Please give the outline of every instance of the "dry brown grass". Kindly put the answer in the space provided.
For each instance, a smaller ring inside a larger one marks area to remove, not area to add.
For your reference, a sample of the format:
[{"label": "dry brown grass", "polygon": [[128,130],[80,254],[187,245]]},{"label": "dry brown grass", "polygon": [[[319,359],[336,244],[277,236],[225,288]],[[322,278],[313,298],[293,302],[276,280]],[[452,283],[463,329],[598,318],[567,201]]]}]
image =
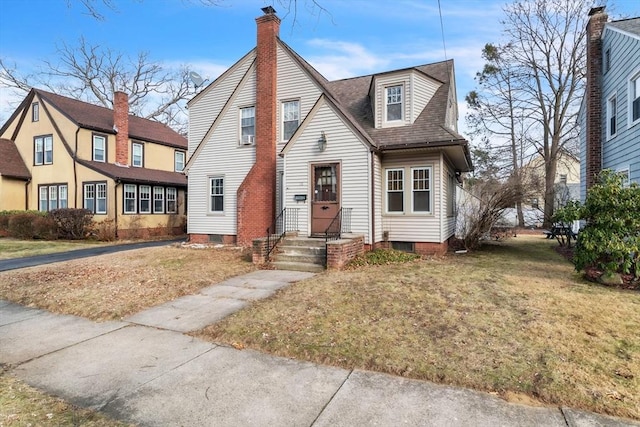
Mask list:
[{"label": "dry brown grass", "polygon": [[109,418],[97,412],[78,408],[58,398],[53,397],[39,391],[8,375],[0,373],[0,426],[57,426],[116,427],[130,426]]},{"label": "dry brown grass", "polygon": [[370,369],[404,376],[496,392],[507,398],[524,396],[544,404],[565,405],[603,413],[640,419],[640,293],[603,287],[585,282],[553,249],[555,243],[536,236],[522,236],[503,242],[494,242],[478,253],[401,264],[358,268],[348,271],[323,274],[280,291],[275,298],[262,301],[195,335],[205,339],[233,343],[279,355],[350,368]]},{"label": "dry brown grass", "polygon": [[120,319],[149,307],[169,301],[181,296],[195,293],[202,288],[224,280],[229,277],[248,272],[254,268],[244,253],[236,249],[190,249],[176,244],[171,246],[141,249],[0,273],[0,298],[29,306],[45,309],[55,313],[78,315],[97,321]]}]

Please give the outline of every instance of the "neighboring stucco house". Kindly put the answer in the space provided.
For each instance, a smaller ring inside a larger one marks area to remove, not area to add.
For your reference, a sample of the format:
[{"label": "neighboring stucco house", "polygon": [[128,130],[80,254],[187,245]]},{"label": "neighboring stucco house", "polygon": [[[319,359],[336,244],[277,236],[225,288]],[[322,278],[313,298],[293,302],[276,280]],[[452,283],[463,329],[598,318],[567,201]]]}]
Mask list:
[{"label": "neighboring stucco house", "polygon": [[97,106],[33,88],[0,130],[0,210],[34,210],[47,211],[59,208],[84,208],[94,212],[94,221],[113,220],[118,237],[184,231],[187,179],[182,171],[186,162],[187,140],[163,124],[129,115],[128,96],[121,91],[114,94],[114,110]]},{"label": "neighboring stucco house", "polygon": [[609,22],[603,6],[591,9],[587,32],[587,77],[586,88],[579,116],[581,153],[581,200],[585,200],[588,189],[594,184],[598,173],[603,169],[610,169],[623,175],[626,182],[640,182],[640,17]]},{"label": "neighboring stucco house", "polygon": [[287,229],[293,227],[301,236],[322,236],[333,219],[342,216],[352,235],[363,236],[365,247],[392,246],[424,253],[445,251],[455,228],[455,196],[459,176],[472,168],[467,141],[457,133],[457,108],[453,60],[337,81],[328,81],[279,38],[280,20],[268,6],[257,20],[257,47],[243,57],[189,102],[189,161],[186,168],[189,183],[188,232],[192,241],[218,241],[249,246],[254,239],[265,236],[269,227],[283,210],[287,208]]}]

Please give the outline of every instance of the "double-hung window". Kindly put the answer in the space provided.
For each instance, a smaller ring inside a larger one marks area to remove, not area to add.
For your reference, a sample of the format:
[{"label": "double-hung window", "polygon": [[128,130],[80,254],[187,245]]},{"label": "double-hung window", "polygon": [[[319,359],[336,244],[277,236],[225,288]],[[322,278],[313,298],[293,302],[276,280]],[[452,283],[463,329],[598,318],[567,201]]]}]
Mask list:
[{"label": "double-hung window", "polygon": [[392,213],[400,213],[404,212],[404,169],[386,169],[386,176],[387,200],[387,212]]},{"label": "double-hung window", "polygon": [[167,187],[166,190],[166,213],[176,213],[177,211],[177,191],[175,187]]},{"label": "double-hung window", "polygon": [[136,214],[137,193],[137,189],[135,184],[124,184],[124,213],[132,214]]},{"label": "double-hung window", "polygon": [[224,210],[224,177],[209,177],[210,183],[210,212],[218,213],[222,213]]},{"label": "double-hung window", "polygon": [[93,160],[99,162],[106,162],[106,138],[101,135],[93,135]]},{"label": "double-hung window", "polygon": [[43,185],[39,186],[39,210],[44,212],[56,209],[68,208],[67,184],[56,184],[54,185]]},{"label": "double-hung window", "polygon": [[147,185],[139,185],[139,213],[143,214],[147,214],[151,213],[151,186]]},{"label": "double-hung window", "polygon": [[613,95],[607,99],[607,113],[606,115],[607,119],[607,137],[611,138],[615,136],[617,132],[617,99],[616,95]]},{"label": "double-hung window", "polygon": [[283,117],[283,121],[282,132],[284,141],[288,141],[293,134],[299,126],[300,116],[300,105],[299,100],[294,100],[292,101],[284,102],[282,111]]},{"label": "double-hung window", "polygon": [[386,101],[386,122],[395,121],[401,121],[403,118],[402,110],[403,112],[403,86],[401,85],[392,86],[386,87],[385,91]]},{"label": "double-hung window", "polygon": [[132,166],[137,167],[143,167],[144,161],[144,152],[143,145],[139,143],[132,143]]},{"label": "double-hung window", "polygon": [[184,170],[185,164],[185,152],[181,151],[175,151],[174,156],[174,170],[177,172],[181,172]]},{"label": "double-hung window", "polygon": [[164,213],[164,187],[154,186],[153,189],[153,213]]},{"label": "double-hung window", "polygon": [[250,107],[240,109],[240,131],[241,135],[240,142],[241,145],[253,145],[255,142],[255,107]]},{"label": "double-hung window", "polygon": [[629,80],[629,92],[628,96],[629,100],[629,126],[632,126],[636,124],[640,123],[640,70]]},{"label": "double-hung window", "polygon": [[411,168],[412,178],[412,212],[421,213],[427,213],[431,212],[431,168],[427,167]]},{"label": "double-hung window", "polygon": [[107,214],[107,186],[106,182],[98,182],[96,183],[84,183],[83,188],[83,207],[95,214]]},{"label": "double-hung window", "polygon": [[51,134],[46,136],[39,136],[34,138],[34,165],[45,165],[52,164],[53,154],[53,140]]}]

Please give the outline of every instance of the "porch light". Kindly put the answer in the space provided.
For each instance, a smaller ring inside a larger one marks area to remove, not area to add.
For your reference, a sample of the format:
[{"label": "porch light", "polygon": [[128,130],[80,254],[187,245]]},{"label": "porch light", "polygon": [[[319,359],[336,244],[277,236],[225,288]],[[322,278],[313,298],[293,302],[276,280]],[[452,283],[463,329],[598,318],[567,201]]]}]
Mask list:
[{"label": "porch light", "polygon": [[321,136],[318,140],[318,147],[320,152],[324,152],[326,148],[327,142],[326,136],[324,132],[325,131],[321,131]]}]

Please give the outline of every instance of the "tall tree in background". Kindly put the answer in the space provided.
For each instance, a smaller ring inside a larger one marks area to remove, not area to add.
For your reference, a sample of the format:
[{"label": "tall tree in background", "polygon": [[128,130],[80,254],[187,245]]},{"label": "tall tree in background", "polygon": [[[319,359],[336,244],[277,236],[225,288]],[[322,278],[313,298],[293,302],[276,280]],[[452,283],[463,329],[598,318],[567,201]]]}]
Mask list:
[{"label": "tall tree in background", "polygon": [[[585,30],[590,4],[585,0],[517,0],[504,7],[505,17],[502,23],[506,41],[499,53],[500,63],[509,73],[512,86],[517,94],[518,107],[526,112],[526,126],[518,128],[523,132],[519,138],[530,143],[544,161],[544,226],[550,225],[554,209],[554,183],[558,162],[563,152],[574,153],[577,146],[577,114],[582,93],[585,64]],[[489,121],[493,120],[490,115],[483,118]]]},{"label": "tall tree in background", "polygon": [[[477,73],[476,81],[480,89],[472,91],[465,97],[471,112],[466,117],[474,136],[480,136],[485,142],[484,150],[492,152],[496,162],[495,168],[503,172],[503,178],[509,177],[515,189],[521,187],[525,179],[522,168],[526,153],[530,146],[526,141],[525,130],[529,124],[527,106],[520,101],[518,82],[519,70],[503,59],[504,47],[486,44],[481,55],[486,62],[482,71]],[[516,204],[517,217],[519,226],[524,226],[524,217],[522,207],[522,199],[517,199]],[[518,193],[523,194],[523,190]]]}]

